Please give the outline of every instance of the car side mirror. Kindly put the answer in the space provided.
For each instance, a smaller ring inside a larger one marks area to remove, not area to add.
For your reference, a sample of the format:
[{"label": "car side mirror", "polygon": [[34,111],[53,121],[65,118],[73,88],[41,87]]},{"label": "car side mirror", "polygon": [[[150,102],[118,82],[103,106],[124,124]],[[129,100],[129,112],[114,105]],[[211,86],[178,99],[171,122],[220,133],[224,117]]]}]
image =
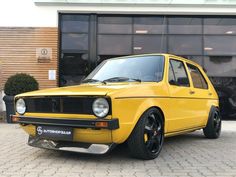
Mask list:
[{"label": "car side mirror", "polygon": [[179,85],[175,80],[171,80],[170,79],[169,84],[174,85]]}]

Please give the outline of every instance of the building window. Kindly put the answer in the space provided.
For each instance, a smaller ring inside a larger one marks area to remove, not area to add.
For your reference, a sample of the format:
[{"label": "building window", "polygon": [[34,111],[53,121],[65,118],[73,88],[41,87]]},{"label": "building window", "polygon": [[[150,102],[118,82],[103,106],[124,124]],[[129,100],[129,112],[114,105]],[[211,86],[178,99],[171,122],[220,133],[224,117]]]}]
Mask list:
[{"label": "building window", "polygon": [[101,34],[132,34],[132,18],[130,17],[109,17],[100,16],[102,17],[98,17],[98,33]]},{"label": "building window", "polygon": [[235,35],[236,33],[236,18],[217,18],[213,17],[211,18],[204,18],[204,34],[216,34],[231,35]]},{"label": "building window", "polygon": [[[150,15],[112,15],[80,14],[60,14],[60,37],[61,41],[60,50],[61,55],[60,69],[63,76],[70,71],[63,71],[63,67],[67,68],[70,63],[77,62],[74,66],[82,67],[84,64],[76,65],[82,61],[82,56],[86,56],[88,60],[89,71],[99,63],[105,59],[133,54],[156,53],[168,53],[182,56],[194,61],[203,66],[208,71],[208,75],[215,77],[219,77],[223,76],[230,77],[236,77],[234,69],[235,65],[236,52],[235,48],[236,44],[236,17],[222,17],[176,16]],[[66,56],[74,55],[75,60],[72,62]],[[217,62],[224,63],[224,67],[220,68],[221,65]]]},{"label": "building window", "polygon": [[166,24],[166,17],[162,17],[158,16],[154,17],[147,16],[145,17],[134,17],[134,21],[133,34],[166,34],[167,25]]},{"label": "building window", "polygon": [[231,55],[236,55],[236,49],[235,51],[236,41],[236,36],[219,36],[213,35],[215,36],[204,36],[204,51],[205,55],[224,55],[222,56]]},{"label": "building window", "polygon": [[63,33],[62,38],[63,43],[62,44],[62,48],[60,48],[64,51],[67,50],[67,51],[69,50],[76,51],[74,50],[79,51],[84,50],[88,50],[88,34],[84,34],[68,33]]},{"label": "building window", "polygon": [[202,20],[201,18],[185,17],[172,17],[168,18],[168,33],[171,34],[202,34]]},{"label": "building window", "polygon": [[178,55],[202,55],[202,39],[200,35],[169,35],[168,39],[169,39],[168,43],[168,47],[169,53],[170,53]]},{"label": "building window", "polygon": [[181,56],[194,62],[202,66],[203,66],[204,61],[203,60],[203,56],[199,56],[185,55],[181,55]]},{"label": "building window", "polygon": [[132,53],[131,48],[132,50],[132,36],[130,35],[98,35],[98,54],[101,55],[128,55]]},{"label": "building window", "polygon": [[160,53],[167,52],[166,49],[166,36],[162,35],[134,35],[133,38],[133,52],[134,54],[151,53]]},{"label": "building window", "polygon": [[87,15],[63,15],[61,18],[61,31],[64,32],[71,32],[82,33],[86,33],[88,32],[89,24],[89,16]]},{"label": "building window", "polygon": [[208,75],[210,76],[219,77],[235,77],[236,75],[236,57],[228,56],[206,56],[204,59],[205,65],[204,65]]}]

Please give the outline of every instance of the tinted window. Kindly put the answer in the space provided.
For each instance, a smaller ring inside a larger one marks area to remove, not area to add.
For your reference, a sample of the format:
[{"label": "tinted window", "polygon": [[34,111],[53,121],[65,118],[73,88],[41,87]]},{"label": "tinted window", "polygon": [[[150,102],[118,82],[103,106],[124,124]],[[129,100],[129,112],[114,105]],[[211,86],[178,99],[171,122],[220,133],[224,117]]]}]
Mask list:
[{"label": "tinted window", "polygon": [[236,75],[236,57],[234,56],[209,56],[204,58],[205,67],[209,76],[227,77],[235,77]]},{"label": "tinted window", "polygon": [[132,34],[132,18],[130,17],[99,17],[98,20],[98,32],[104,34]]},{"label": "tinted window", "polygon": [[176,81],[174,73],[173,68],[171,64],[169,64],[169,71],[168,80],[171,85],[176,85]]},{"label": "tinted window", "polygon": [[220,34],[231,35],[235,35],[236,33],[236,18],[205,18],[204,21],[204,34]]},{"label": "tinted window", "polygon": [[133,53],[131,52],[132,46],[131,47],[132,40],[132,36],[130,35],[98,35],[98,54],[101,55],[125,55]]},{"label": "tinted window", "polygon": [[107,79],[116,77],[127,78],[140,79],[141,81],[148,82],[156,82],[162,80],[163,75],[164,61],[164,57],[162,56],[144,56],[142,57],[129,57],[113,59],[107,60],[101,63],[86,79],[106,80]]},{"label": "tinted window", "polygon": [[61,73],[60,81],[60,85],[72,85],[79,84],[82,78],[83,79],[89,73],[89,69],[88,54],[86,53],[70,53],[72,54],[67,53],[65,54],[63,54],[63,56],[60,61],[60,75]]},{"label": "tinted window", "polygon": [[86,34],[80,34],[70,33],[66,33],[62,35],[62,50],[75,50],[79,51],[80,50],[87,50],[88,48],[88,35]]},{"label": "tinted window", "polygon": [[197,67],[193,65],[189,64],[187,64],[188,68],[189,71],[193,82],[193,86],[196,88],[208,89],[206,88],[208,88],[207,83],[204,78],[203,76]]},{"label": "tinted window", "polygon": [[134,34],[165,34],[166,32],[166,18],[164,17],[134,17]]},{"label": "tinted window", "polygon": [[197,63],[202,66],[203,64],[203,57],[201,56],[196,56],[186,55],[182,55],[181,57],[191,60]]},{"label": "tinted window", "polygon": [[168,43],[169,53],[173,53],[179,55],[201,55],[202,53],[202,37],[199,35],[194,35],[196,36],[190,35],[171,35],[170,34]]},{"label": "tinted window", "polygon": [[[189,86],[189,81],[183,62],[175,60],[170,60],[170,64],[172,69],[173,69],[174,73],[174,76],[172,76],[171,72],[173,71],[169,70],[169,81],[171,85],[185,86]],[[170,81],[174,79],[175,79],[174,81]]]},{"label": "tinted window", "polygon": [[169,23],[168,30],[170,34],[201,34],[202,32],[202,22],[201,18],[197,18],[179,17],[170,17],[168,21]]},{"label": "tinted window", "polygon": [[73,32],[84,33],[88,33],[89,23],[89,16],[85,15],[64,15],[62,16],[61,27],[61,31],[64,32]]},{"label": "tinted window", "polygon": [[133,50],[134,54],[149,53],[165,53],[166,51],[166,36],[156,35],[134,35],[133,38]]},{"label": "tinted window", "polygon": [[206,55],[236,55],[236,49],[235,51],[236,41],[236,36],[205,36],[204,39],[204,51]]}]

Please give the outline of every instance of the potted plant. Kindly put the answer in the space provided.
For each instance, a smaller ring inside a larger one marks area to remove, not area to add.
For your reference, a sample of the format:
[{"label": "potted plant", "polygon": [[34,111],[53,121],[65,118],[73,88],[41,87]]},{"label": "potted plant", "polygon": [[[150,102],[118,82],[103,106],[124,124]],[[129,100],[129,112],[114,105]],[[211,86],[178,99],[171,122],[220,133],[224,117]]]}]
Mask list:
[{"label": "potted plant", "polygon": [[35,90],[38,90],[38,83],[34,77],[27,74],[22,73],[18,73],[8,78],[8,79],[5,84],[4,89],[4,91],[5,95],[3,99],[5,103],[6,107],[6,119],[7,123],[12,123],[11,117],[10,116],[11,114],[15,114],[14,105],[14,96],[18,94]]}]

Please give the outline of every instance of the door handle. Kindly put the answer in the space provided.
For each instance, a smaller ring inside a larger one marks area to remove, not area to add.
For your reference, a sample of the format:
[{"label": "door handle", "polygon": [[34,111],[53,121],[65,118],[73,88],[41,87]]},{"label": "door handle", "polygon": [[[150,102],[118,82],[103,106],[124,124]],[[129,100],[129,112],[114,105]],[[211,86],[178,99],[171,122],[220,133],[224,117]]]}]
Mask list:
[{"label": "door handle", "polygon": [[213,93],[208,93],[209,96],[213,95],[211,94]]},{"label": "door handle", "polygon": [[195,92],[196,91],[191,91],[193,90],[189,91],[189,94],[194,94]]}]

